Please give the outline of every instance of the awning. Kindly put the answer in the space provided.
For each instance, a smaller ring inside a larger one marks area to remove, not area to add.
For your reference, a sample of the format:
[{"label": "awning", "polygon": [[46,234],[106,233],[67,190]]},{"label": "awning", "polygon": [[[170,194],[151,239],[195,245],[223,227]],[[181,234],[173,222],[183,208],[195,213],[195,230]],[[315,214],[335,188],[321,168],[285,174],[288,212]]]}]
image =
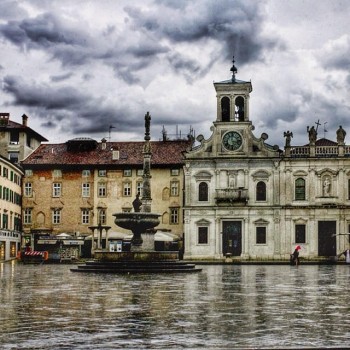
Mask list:
[{"label": "awning", "polygon": [[176,241],[179,241],[180,239],[178,236],[169,232],[163,231],[157,231],[154,238],[156,242],[157,241],[170,242]]},{"label": "awning", "polygon": [[66,239],[68,240],[63,240],[63,245],[84,245],[84,240],[70,240]]},{"label": "awning", "polygon": [[57,243],[57,239],[40,239],[36,242],[39,244],[55,244]]}]

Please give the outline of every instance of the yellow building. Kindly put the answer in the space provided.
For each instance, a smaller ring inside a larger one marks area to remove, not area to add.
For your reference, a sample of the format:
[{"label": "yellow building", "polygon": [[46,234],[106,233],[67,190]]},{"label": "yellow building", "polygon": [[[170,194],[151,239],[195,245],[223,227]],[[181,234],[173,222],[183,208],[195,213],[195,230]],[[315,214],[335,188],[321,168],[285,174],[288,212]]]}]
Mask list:
[{"label": "yellow building", "polygon": [[[68,233],[78,236],[89,236],[93,232],[89,227],[100,224],[111,227],[111,231],[123,232],[123,230],[115,225],[113,214],[119,212],[132,210],[132,203],[137,193],[141,194],[143,165],[143,142],[108,142],[104,139],[100,142],[87,138],[77,138],[61,144],[43,144],[21,163],[25,172],[23,183],[23,230],[25,234],[38,235],[46,234],[52,236],[62,233]],[[183,204],[183,153],[190,144],[188,140],[166,141],[151,142],[152,151],[151,170],[152,211],[161,215],[161,222],[157,229],[170,231],[181,238],[183,234],[183,217],[181,209]]]},{"label": "yellow building", "polygon": [[7,159],[1,156],[0,157],[0,261],[10,260],[15,258],[20,247],[21,237],[21,179],[23,174],[19,167],[13,164]]}]

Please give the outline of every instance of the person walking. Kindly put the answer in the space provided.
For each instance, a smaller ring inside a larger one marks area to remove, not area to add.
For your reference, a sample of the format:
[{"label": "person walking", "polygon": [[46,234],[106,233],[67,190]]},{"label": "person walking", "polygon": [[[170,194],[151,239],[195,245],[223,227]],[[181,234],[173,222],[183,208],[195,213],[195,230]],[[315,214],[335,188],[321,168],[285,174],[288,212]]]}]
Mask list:
[{"label": "person walking", "polygon": [[299,250],[301,250],[301,246],[299,244],[295,249],[293,253],[292,253],[290,257],[290,261],[291,265],[293,265],[298,266],[300,262],[299,257]]}]

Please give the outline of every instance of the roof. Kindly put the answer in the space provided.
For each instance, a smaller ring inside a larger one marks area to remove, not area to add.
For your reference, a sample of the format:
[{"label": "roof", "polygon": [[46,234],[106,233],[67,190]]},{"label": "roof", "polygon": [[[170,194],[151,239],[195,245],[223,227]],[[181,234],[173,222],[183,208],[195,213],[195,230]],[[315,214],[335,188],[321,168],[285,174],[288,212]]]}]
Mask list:
[{"label": "roof", "polygon": [[9,120],[8,121],[6,125],[2,125],[0,126],[0,130],[5,130],[5,131],[9,129],[22,131],[27,133],[34,137],[38,140],[42,142],[45,141],[45,142],[48,141],[45,137],[42,136],[38,133],[29,127],[25,125]]},{"label": "roof", "polygon": [[[95,145],[94,149],[82,147],[80,152],[76,147],[73,151],[68,151],[70,143],[57,144],[41,144],[34,152],[21,162],[23,167],[27,167],[33,165],[59,166],[66,165],[100,166],[107,165],[118,167],[120,165],[138,166],[142,167],[143,163],[143,152],[144,142],[108,142],[104,143],[95,141]],[[179,140],[175,141],[150,141],[152,151],[151,162],[152,166],[160,166],[179,165],[184,163],[183,153],[190,145],[190,141],[186,140]],[[114,151],[119,151],[119,157],[113,157]]]},{"label": "roof", "polygon": [[236,81],[232,81],[232,78],[230,79],[218,82],[214,82],[214,84],[242,84],[251,83],[251,82],[239,80],[237,79],[234,80]]},{"label": "roof", "polygon": [[[338,143],[325,138],[322,138],[317,140],[316,139],[315,146],[337,146],[338,144]],[[309,142],[308,144],[304,145],[304,147],[307,146],[309,146]]]}]

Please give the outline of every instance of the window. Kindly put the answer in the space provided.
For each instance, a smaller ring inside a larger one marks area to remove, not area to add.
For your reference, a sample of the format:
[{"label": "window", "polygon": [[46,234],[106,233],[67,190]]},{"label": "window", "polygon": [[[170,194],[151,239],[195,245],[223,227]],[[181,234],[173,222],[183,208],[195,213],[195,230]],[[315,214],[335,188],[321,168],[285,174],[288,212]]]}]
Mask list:
[{"label": "window", "polygon": [[90,220],[90,210],[86,209],[83,209],[82,212],[82,224],[89,224]]},{"label": "window", "polygon": [[10,144],[19,144],[19,131],[17,130],[12,130],[10,133]]},{"label": "window", "polygon": [[32,222],[32,209],[30,208],[25,208],[24,211],[24,224],[31,224]]},{"label": "window", "polygon": [[24,186],[24,196],[27,197],[32,197],[32,183],[28,182],[29,183],[25,183]]},{"label": "window", "polygon": [[124,183],[123,186],[123,196],[131,196],[131,183]]},{"label": "window", "polygon": [[260,180],[257,184],[256,189],[256,201],[266,201],[266,186],[265,182],[261,181]]},{"label": "window", "polygon": [[171,196],[179,196],[179,182],[177,181],[172,181],[170,185],[171,189]]},{"label": "window", "polygon": [[208,227],[198,227],[198,244],[208,244]]},{"label": "window", "polygon": [[8,214],[3,214],[2,219],[2,228],[7,229],[8,229]]},{"label": "window", "polygon": [[297,178],[295,182],[295,200],[305,200],[305,180],[302,178]]},{"label": "window", "polygon": [[18,163],[19,159],[19,153],[17,152],[9,152],[8,155],[8,157],[11,163]]},{"label": "window", "polygon": [[60,197],[61,195],[61,183],[53,183],[53,197]]},{"label": "window", "polygon": [[8,169],[5,167],[3,167],[3,177],[7,178],[8,176]]},{"label": "window", "polygon": [[106,177],[106,170],[99,170],[98,172],[98,176],[101,177]]},{"label": "window", "polygon": [[138,169],[137,172],[137,176],[143,176],[143,169]]},{"label": "window", "polygon": [[90,184],[88,183],[83,183],[82,186],[82,197],[90,197]]},{"label": "window", "polygon": [[178,176],[180,172],[180,170],[178,169],[171,169],[171,176]]},{"label": "window", "polygon": [[295,225],[295,243],[306,243],[306,225],[298,224],[299,225]]},{"label": "window", "polygon": [[56,209],[52,210],[52,223],[55,224],[60,224],[61,222],[61,210],[59,209]]},{"label": "window", "polygon": [[143,184],[142,182],[137,182],[136,186],[137,184],[137,195],[138,193],[141,197],[142,196],[142,192]]},{"label": "window", "polygon": [[105,209],[101,209],[100,211],[99,209],[99,222],[101,225],[105,225],[106,223],[106,211]]},{"label": "window", "polygon": [[179,208],[171,208],[170,213],[170,224],[178,224],[179,222]]},{"label": "window", "polygon": [[256,243],[259,244],[266,244],[266,227],[256,227]]},{"label": "window", "polygon": [[199,188],[198,199],[200,201],[208,201],[208,184],[206,182],[202,182],[199,184]]},{"label": "window", "polygon": [[15,256],[16,258],[16,242],[10,242],[10,257],[14,258]]},{"label": "window", "polygon": [[132,175],[132,170],[130,169],[124,169],[123,174],[124,177],[131,177]]},{"label": "window", "polygon": [[82,172],[82,176],[85,177],[89,177],[90,175],[90,170],[83,170]]},{"label": "window", "polygon": [[106,188],[106,183],[102,182],[98,184],[98,197],[106,197],[106,192],[107,186]]},{"label": "window", "polygon": [[29,169],[25,170],[25,176],[28,177],[32,176],[33,174],[33,173],[32,169]]},{"label": "window", "polygon": [[221,103],[221,119],[223,122],[227,122],[230,121],[230,99],[226,96],[222,98]]}]

